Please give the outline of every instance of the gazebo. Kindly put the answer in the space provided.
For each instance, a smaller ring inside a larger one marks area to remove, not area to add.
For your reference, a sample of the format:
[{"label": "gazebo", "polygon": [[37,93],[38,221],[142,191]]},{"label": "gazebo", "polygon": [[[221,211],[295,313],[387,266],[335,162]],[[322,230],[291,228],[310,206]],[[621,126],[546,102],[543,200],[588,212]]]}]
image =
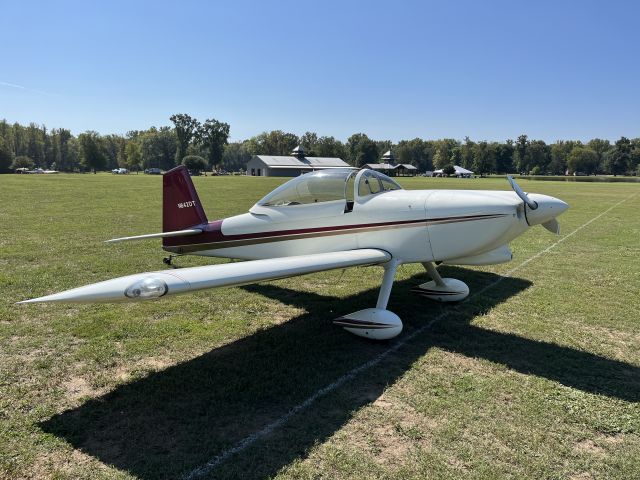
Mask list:
[{"label": "gazebo", "polygon": [[392,151],[389,150],[382,155],[380,163],[374,164],[366,164],[362,167],[382,172],[390,176],[415,176],[418,171],[417,167],[410,164],[395,164],[395,158]]}]

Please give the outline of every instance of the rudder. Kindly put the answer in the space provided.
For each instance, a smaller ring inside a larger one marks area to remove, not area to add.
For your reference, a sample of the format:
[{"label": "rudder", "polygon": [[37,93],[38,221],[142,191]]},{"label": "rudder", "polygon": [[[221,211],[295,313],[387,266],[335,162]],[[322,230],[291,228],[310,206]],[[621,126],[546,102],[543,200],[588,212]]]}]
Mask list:
[{"label": "rudder", "polygon": [[163,176],[163,232],[176,231],[207,223],[207,218],[187,169],[183,164],[166,172]]}]

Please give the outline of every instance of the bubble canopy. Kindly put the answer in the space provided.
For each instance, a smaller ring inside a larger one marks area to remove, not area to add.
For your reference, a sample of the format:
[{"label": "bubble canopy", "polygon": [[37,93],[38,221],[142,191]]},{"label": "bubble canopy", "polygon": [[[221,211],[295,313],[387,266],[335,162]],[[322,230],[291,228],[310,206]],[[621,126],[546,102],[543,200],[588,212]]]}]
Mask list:
[{"label": "bubble canopy", "polygon": [[[358,175],[358,169],[336,169],[316,171],[304,174],[289,181],[274,190],[259,201],[257,205],[267,207],[279,207],[301,205],[324,202],[339,201],[345,201],[347,197],[347,187],[349,179]],[[379,183],[380,188],[367,190],[368,194],[382,193],[386,191],[401,189],[399,185],[387,176],[371,170],[365,170],[366,175],[361,176],[362,181]],[[363,189],[359,189],[360,196],[362,196]]]}]

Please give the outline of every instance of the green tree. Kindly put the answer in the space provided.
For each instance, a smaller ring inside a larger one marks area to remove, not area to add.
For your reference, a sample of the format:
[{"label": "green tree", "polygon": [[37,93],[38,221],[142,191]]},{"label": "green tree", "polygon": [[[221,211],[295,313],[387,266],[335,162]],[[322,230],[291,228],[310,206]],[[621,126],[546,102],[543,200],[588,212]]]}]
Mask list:
[{"label": "green tree", "polygon": [[369,138],[365,133],[358,133],[350,136],[347,142],[346,147],[348,154],[348,161],[352,166],[361,167],[366,164],[377,163],[380,156],[375,142]]},{"label": "green tree", "polygon": [[496,165],[495,169],[497,173],[512,173],[514,170],[513,158],[514,156],[514,146],[512,140],[508,140],[504,143],[496,143],[494,148],[495,152]]},{"label": "green tree", "polygon": [[235,142],[229,143],[225,146],[222,159],[223,168],[228,171],[246,170],[247,163],[252,158],[246,147],[246,141],[244,142]]},{"label": "green tree", "polygon": [[442,139],[434,141],[435,147],[435,154],[433,160],[434,166],[436,169],[443,168],[451,162],[452,154],[454,148],[458,146],[458,142],[453,139]]},{"label": "green tree", "polygon": [[137,138],[140,144],[143,168],[159,168],[165,170],[169,170],[175,166],[176,151],[178,142],[174,130],[169,127],[160,127],[160,129],[152,127],[148,130],[138,134]]},{"label": "green tree", "polygon": [[198,173],[202,171],[207,169],[207,160],[200,156],[192,155],[188,155],[183,158],[183,164],[192,172],[196,172]]},{"label": "green tree", "polygon": [[54,130],[55,132],[58,145],[59,157],[55,160],[59,170],[64,171],[70,171],[77,167],[77,156],[76,145],[74,144],[75,140],[69,130],[61,128],[61,129]]},{"label": "green tree", "polygon": [[10,168],[12,164],[13,160],[13,155],[9,148],[6,146],[4,138],[0,136],[0,173],[6,173],[10,172]]},{"label": "green tree", "polygon": [[31,158],[27,156],[22,155],[20,156],[16,156],[13,161],[11,165],[11,169],[25,168],[30,169],[34,167],[34,162]]},{"label": "green tree", "polygon": [[550,148],[543,140],[533,140],[530,141],[527,154],[528,158],[528,170],[524,171],[530,171],[534,166],[538,166],[541,172],[546,172],[550,159]]},{"label": "green tree", "polygon": [[181,164],[183,158],[186,154],[189,144],[196,134],[200,126],[198,121],[187,114],[175,114],[170,117],[170,121],[174,122],[175,128],[175,132],[177,139],[177,148],[175,154],[175,164]]},{"label": "green tree", "polygon": [[308,131],[300,137],[300,145],[304,150],[306,156],[319,156],[316,151],[316,146],[318,142],[318,135],[314,132],[310,132]]},{"label": "green tree", "polygon": [[474,157],[474,149],[476,144],[467,136],[465,136],[464,143],[460,146],[461,158],[457,164],[467,169],[473,169]]},{"label": "green tree", "polygon": [[615,176],[626,172],[631,158],[631,143],[629,139],[625,137],[621,137],[617,142],[616,140],[614,147],[607,156],[606,161],[606,167],[609,173]]},{"label": "green tree", "polygon": [[487,173],[490,173],[495,170],[496,163],[495,158],[495,154],[490,144],[484,140],[475,144],[473,151],[473,167],[474,173],[479,174],[482,176]]},{"label": "green tree", "polygon": [[129,170],[140,170],[142,166],[142,155],[140,146],[138,142],[133,140],[130,140],[126,142],[124,155],[119,164],[120,166]]},{"label": "green tree", "polygon": [[203,146],[206,150],[210,167],[217,167],[221,164],[225,146],[228,142],[228,138],[230,130],[229,124],[213,119],[207,119],[198,129],[196,136],[197,142]]},{"label": "green tree", "polygon": [[332,136],[323,136],[318,138],[314,145],[313,152],[319,157],[329,157],[345,159],[347,156],[345,146],[341,141],[337,140]]},{"label": "green tree", "polygon": [[105,167],[107,160],[100,136],[96,131],[88,131],[77,136],[80,147],[80,161],[82,166],[87,169],[93,170],[94,173]]},{"label": "green tree", "polygon": [[455,146],[451,151],[451,155],[450,162],[454,165],[456,165],[461,166],[463,158],[461,146]]},{"label": "green tree", "polygon": [[52,135],[48,134],[46,126],[42,125],[42,131],[43,137],[44,163],[49,169],[55,161],[55,154],[52,142]]},{"label": "green tree", "polygon": [[18,123],[14,123],[12,126],[13,139],[14,151],[14,157],[22,156],[26,156],[28,152],[27,145],[28,147],[27,133],[25,128]]},{"label": "green tree", "polygon": [[529,171],[529,164],[530,158],[528,154],[528,151],[530,143],[527,136],[523,134],[518,137],[515,143],[514,148],[514,161],[516,169],[519,173],[525,173]]},{"label": "green tree", "polygon": [[30,123],[26,130],[27,140],[27,150],[26,155],[33,159],[36,166],[41,167],[46,167],[44,149],[44,140],[41,128],[36,123]]},{"label": "green tree", "polygon": [[284,132],[280,130],[275,130],[268,132],[264,132],[249,139],[246,145],[247,151],[252,155],[289,155],[299,143],[298,137],[294,134]]},{"label": "green tree", "polygon": [[610,152],[612,148],[610,141],[602,139],[597,138],[590,140],[587,144],[588,147],[595,151],[598,157],[598,172],[605,172],[607,168],[607,157]]},{"label": "green tree", "polygon": [[444,174],[448,176],[455,174],[455,169],[453,165],[452,164],[448,164],[443,167],[443,174]]},{"label": "green tree", "polygon": [[4,142],[5,147],[13,154],[13,130],[11,126],[4,118],[0,122],[0,138],[2,138]]},{"label": "green tree", "polygon": [[103,144],[106,161],[105,169],[110,170],[118,167],[119,164],[118,159],[119,152],[123,151],[125,140],[122,136],[114,134],[110,134],[101,137],[102,143]]},{"label": "green tree", "polygon": [[65,145],[68,164],[68,170],[73,171],[79,170],[81,168],[80,159],[81,154],[80,150],[81,150],[78,138],[71,136]]},{"label": "green tree", "polygon": [[633,175],[640,175],[640,138],[634,138],[631,142],[631,148],[629,164],[628,168],[628,172]]},{"label": "green tree", "polygon": [[582,172],[588,174],[594,173],[598,167],[598,157],[596,152],[590,148],[582,146],[576,146],[571,151],[567,159],[567,165],[570,173]]},{"label": "green tree", "polygon": [[49,146],[50,150],[49,154],[50,160],[49,164],[53,170],[53,165],[55,164],[57,170],[61,163],[60,150],[59,136],[54,128],[50,134],[50,139]]},{"label": "green tree", "polygon": [[410,164],[415,166],[422,171],[433,171],[433,160],[434,152],[433,143],[425,141],[419,138],[416,138],[412,140],[401,140],[397,145],[394,152],[397,162],[403,164]]},{"label": "green tree", "polygon": [[567,159],[572,150],[577,146],[581,146],[581,142],[567,141],[556,141],[550,148],[550,155],[551,159],[548,167],[549,173],[556,175],[564,175],[567,170]]},{"label": "green tree", "polygon": [[388,151],[393,151],[395,158],[395,151],[392,140],[381,140],[379,141],[375,141],[376,148],[379,156],[378,159],[380,161],[383,154]]}]

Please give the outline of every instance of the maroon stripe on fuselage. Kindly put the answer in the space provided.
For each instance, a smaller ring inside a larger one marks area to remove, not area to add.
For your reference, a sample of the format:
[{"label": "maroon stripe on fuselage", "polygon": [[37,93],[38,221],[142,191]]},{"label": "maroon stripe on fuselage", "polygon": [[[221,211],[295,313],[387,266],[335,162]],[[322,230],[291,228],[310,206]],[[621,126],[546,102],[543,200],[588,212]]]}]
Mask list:
[{"label": "maroon stripe on fuselage", "polygon": [[345,230],[369,229],[379,227],[406,226],[421,224],[425,225],[433,223],[478,220],[486,218],[493,218],[506,215],[507,214],[484,214],[478,215],[409,220],[342,225],[336,225],[310,228],[255,232],[243,234],[226,235],[222,233],[222,226],[223,220],[217,220],[196,227],[204,229],[203,233],[188,237],[164,237],[163,242],[163,247],[178,247],[187,245],[193,246],[235,241],[268,239],[274,237],[285,237],[295,235],[301,235],[330,232],[338,232]]}]

